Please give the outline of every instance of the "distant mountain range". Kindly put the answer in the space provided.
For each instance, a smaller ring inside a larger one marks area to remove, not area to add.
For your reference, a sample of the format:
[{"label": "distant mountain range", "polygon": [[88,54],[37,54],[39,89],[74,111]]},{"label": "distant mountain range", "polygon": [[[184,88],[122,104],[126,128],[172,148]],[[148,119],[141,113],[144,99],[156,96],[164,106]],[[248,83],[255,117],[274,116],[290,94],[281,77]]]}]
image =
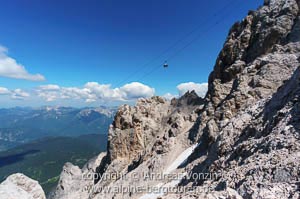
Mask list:
[{"label": "distant mountain range", "polygon": [[103,106],[95,108],[84,108],[62,107],[54,107],[44,106],[46,107],[36,108],[20,107],[4,109],[0,109],[0,151],[8,149],[33,140],[49,136],[72,136],[70,137],[89,134],[106,134],[110,125],[113,121],[113,117],[117,109],[116,107],[109,108]]}]

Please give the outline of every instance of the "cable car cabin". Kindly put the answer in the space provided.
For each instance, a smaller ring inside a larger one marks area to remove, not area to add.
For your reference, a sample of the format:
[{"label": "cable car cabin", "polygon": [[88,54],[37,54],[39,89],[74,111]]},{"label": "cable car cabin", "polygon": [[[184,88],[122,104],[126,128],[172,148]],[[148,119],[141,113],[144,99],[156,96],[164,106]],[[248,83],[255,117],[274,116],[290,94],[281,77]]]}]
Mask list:
[{"label": "cable car cabin", "polygon": [[163,66],[164,68],[168,68],[168,63],[166,61]]}]

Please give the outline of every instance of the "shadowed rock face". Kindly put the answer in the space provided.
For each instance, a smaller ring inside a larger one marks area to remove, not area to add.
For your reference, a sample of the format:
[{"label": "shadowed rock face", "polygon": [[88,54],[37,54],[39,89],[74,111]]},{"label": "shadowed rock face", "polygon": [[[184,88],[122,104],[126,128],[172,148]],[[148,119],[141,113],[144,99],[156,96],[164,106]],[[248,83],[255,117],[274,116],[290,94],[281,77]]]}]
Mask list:
[{"label": "shadowed rock face", "polygon": [[200,146],[192,155],[187,169],[194,173],[203,172],[212,173],[217,172],[222,174],[223,178],[208,180],[183,180],[180,186],[194,186],[211,187],[217,190],[224,190],[229,187],[235,189],[244,198],[298,198],[300,173],[299,168],[300,152],[299,125],[295,125],[299,119],[299,71],[300,43],[299,14],[299,1],[272,0],[265,1],[265,5],[257,11],[251,11],[243,21],[234,25],[230,31],[228,37],[218,58],[214,70],[209,77],[209,88],[204,107],[199,116],[201,122],[197,123],[198,134],[191,134],[192,138],[206,144]]},{"label": "shadowed rock face", "polygon": [[[300,29],[299,0],[265,0],[264,5],[256,11],[251,11],[243,21],[234,24],[218,57],[213,71],[209,77],[209,88],[205,99],[200,98],[193,92],[189,92],[179,99],[174,99],[170,102],[160,97],[139,100],[134,107],[124,105],[120,107],[110,128],[109,133],[107,154],[99,156],[89,169],[85,168],[81,170],[73,165],[66,165],[62,173],[59,186],[54,194],[53,199],[82,198],[112,198],[116,199],[139,198],[144,194],[134,193],[105,193],[99,189],[104,187],[137,186],[159,186],[200,187],[203,192],[152,195],[152,198],[178,199],[205,198],[211,199],[268,198],[299,199],[300,157],[300,107],[299,103],[300,89]],[[146,181],[142,179],[134,179],[130,174],[134,172],[140,174],[146,173],[150,174],[164,172],[175,174],[213,174],[214,178],[199,178],[195,179],[186,177],[179,182],[163,180],[157,181]],[[124,178],[105,179],[85,182],[79,180],[74,180],[72,176],[79,176],[89,171],[96,171],[99,175],[117,173],[128,177]],[[95,190],[80,190],[82,184],[95,186]],[[72,196],[68,195],[71,191]]]},{"label": "shadowed rock face", "polygon": [[295,70],[299,65],[299,39],[300,35],[299,26],[299,9],[297,4],[299,1],[292,0],[290,1],[280,0],[278,1],[265,1],[265,6],[261,7],[258,11],[251,11],[247,17],[241,22],[236,23],[231,29],[223,48],[218,57],[214,70],[210,75],[209,80],[209,89],[206,99],[207,103],[201,115],[201,124],[199,136],[205,127],[209,135],[215,140],[217,135],[215,132],[220,131],[220,127],[237,114],[241,110],[258,101],[272,96],[277,90],[281,86],[290,78]]}]

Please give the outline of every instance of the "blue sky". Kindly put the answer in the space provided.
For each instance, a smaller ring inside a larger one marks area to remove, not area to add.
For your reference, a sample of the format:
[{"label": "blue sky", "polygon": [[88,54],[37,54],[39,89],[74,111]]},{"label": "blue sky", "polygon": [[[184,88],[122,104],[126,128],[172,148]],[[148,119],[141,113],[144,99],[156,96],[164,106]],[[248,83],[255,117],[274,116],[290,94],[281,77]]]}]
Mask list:
[{"label": "blue sky", "polygon": [[[132,100],[138,97],[169,94],[178,95],[185,89],[204,86],[213,67],[217,56],[233,23],[240,20],[247,15],[248,10],[255,9],[262,4],[263,0],[212,0],[208,1],[190,0],[183,1],[175,0],[86,0],[32,0],[28,1],[20,0],[14,1],[2,1],[0,12],[1,35],[0,40],[0,97],[0,107],[54,105],[91,106],[117,104]],[[168,60],[169,68],[163,69],[164,60]],[[171,48],[168,48],[180,40],[181,42]],[[22,72],[19,68],[9,69],[22,65]],[[177,87],[181,85],[182,91]],[[165,54],[161,53],[169,49]],[[181,83],[194,82],[189,84]]]}]

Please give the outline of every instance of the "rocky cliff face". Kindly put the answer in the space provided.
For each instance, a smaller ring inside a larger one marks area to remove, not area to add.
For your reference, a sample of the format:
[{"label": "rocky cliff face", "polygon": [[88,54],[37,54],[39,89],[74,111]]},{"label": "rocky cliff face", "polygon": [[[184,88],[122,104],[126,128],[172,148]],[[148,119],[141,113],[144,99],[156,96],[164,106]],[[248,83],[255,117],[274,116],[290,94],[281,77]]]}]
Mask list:
[{"label": "rocky cliff face", "polygon": [[91,186],[93,186],[94,182],[93,178],[93,174],[96,173],[96,169],[99,165],[101,161],[106,155],[106,153],[102,153],[92,159],[81,169],[77,166],[74,166],[74,165],[70,163],[66,163],[63,168],[63,171],[61,172],[60,179],[56,188],[47,198],[52,199],[60,198],[65,199],[77,199],[75,198],[81,199],[88,198],[89,196],[89,191]]},{"label": "rocky cliff face", "polygon": [[[83,169],[67,164],[62,173],[59,185],[51,197],[55,199],[80,198],[112,198],[116,199],[137,198],[143,199],[150,198],[227,198],[231,199],[248,198],[289,198],[298,199],[300,191],[300,107],[299,103],[300,87],[300,0],[265,0],[264,5],[256,11],[251,11],[243,21],[234,24],[220,53],[213,71],[209,77],[209,88],[205,99],[200,98],[193,92],[189,92],[180,99],[169,101],[159,97],[139,100],[134,107],[126,105],[120,107],[110,128],[109,134],[107,154],[102,155]],[[78,176],[96,172],[96,178],[87,179],[79,179]],[[128,187],[141,189],[123,189]],[[165,174],[160,177],[156,174]]]},{"label": "rocky cliff face", "polygon": [[202,143],[190,158],[190,164],[186,167],[193,173],[203,172],[208,173],[220,173],[222,177],[216,179],[186,180],[181,181],[180,186],[194,186],[209,187],[219,191],[228,188],[233,188],[244,198],[299,198],[299,127],[296,123],[300,123],[298,106],[299,96],[299,72],[300,40],[299,1],[269,0],[258,11],[252,12],[241,22],[233,26],[218,58],[214,69],[209,78],[209,90],[206,98],[207,102],[199,115],[197,127],[198,131],[190,135],[191,139]]},{"label": "rocky cliff face", "polygon": [[195,92],[187,93],[178,100],[174,99],[173,101],[169,102],[160,97],[154,97],[150,99],[140,99],[135,107],[131,107],[127,105],[121,106],[115,117],[114,122],[109,131],[108,150],[107,163],[117,162],[121,161],[125,166],[129,164],[127,171],[128,170],[132,170],[151,155],[157,155],[164,154],[172,144],[172,138],[177,136],[181,133],[188,130],[195,121],[197,116],[195,112],[198,105],[203,104],[203,100],[197,96]]}]

